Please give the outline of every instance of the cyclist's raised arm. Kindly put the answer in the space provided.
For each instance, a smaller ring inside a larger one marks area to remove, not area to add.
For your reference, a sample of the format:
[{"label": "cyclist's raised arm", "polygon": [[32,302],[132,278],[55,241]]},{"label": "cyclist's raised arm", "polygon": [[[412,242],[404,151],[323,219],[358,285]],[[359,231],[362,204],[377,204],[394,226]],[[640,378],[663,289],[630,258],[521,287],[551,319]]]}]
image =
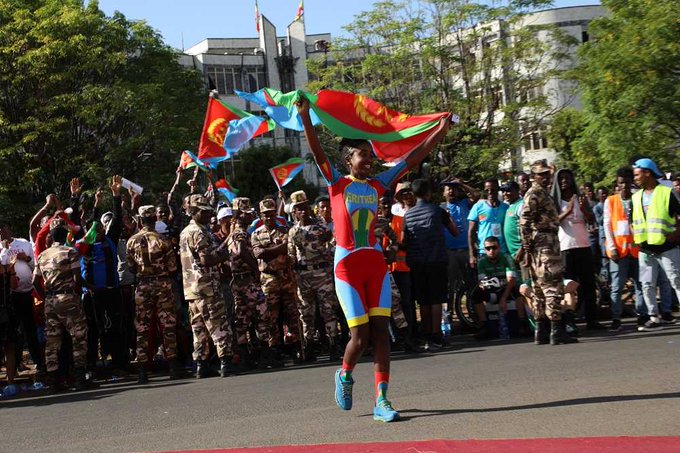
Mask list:
[{"label": "cyclist's raised arm", "polygon": [[441,119],[439,124],[434,132],[422,143],[405,159],[406,165],[409,169],[416,167],[427,157],[434,148],[444,137],[448,131],[451,120],[450,114]]},{"label": "cyclist's raised arm", "polygon": [[299,113],[302,120],[305,135],[313,155],[316,164],[325,180],[330,184],[334,183],[339,177],[337,170],[333,166],[324,152],[322,148],[317,134],[312,123],[309,113],[309,101],[302,96],[296,104]]}]

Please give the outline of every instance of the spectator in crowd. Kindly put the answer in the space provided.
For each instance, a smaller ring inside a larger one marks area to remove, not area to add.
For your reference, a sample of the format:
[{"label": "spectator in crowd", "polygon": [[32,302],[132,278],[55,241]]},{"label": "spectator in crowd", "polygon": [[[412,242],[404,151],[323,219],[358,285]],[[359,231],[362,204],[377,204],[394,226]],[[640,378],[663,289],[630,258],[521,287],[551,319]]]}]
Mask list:
[{"label": "spectator in crowd", "polygon": [[442,304],[447,301],[447,275],[448,259],[444,242],[443,228],[446,228],[453,236],[457,236],[459,232],[448,213],[435,204],[431,203],[432,190],[429,181],[420,178],[413,183],[413,193],[417,199],[415,206],[407,210],[404,217],[404,240],[407,252],[406,259],[411,272],[414,288],[413,293],[420,307],[422,329],[426,339],[426,349],[436,349],[442,346],[441,330]]},{"label": "spectator in crowd", "polygon": [[516,181],[519,186],[519,193],[521,198],[524,198],[524,196],[531,186],[531,178],[529,174],[525,173],[521,173],[517,176]]},{"label": "spectator in crowd", "polygon": [[416,311],[413,302],[413,282],[409,267],[406,260],[407,253],[405,244],[403,240],[404,236],[404,213],[417,204],[412,189],[411,182],[405,181],[397,184],[394,198],[398,205],[398,209],[390,209],[391,218],[390,227],[394,232],[397,239],[396,244],[397,248],[394,261],[389,266],[389,270],[399,290],[401,298],[401,303],[409,325],[408,327],[411,335],[416,335]]},{"label": "spectator in crowd", "polygon": [[672,194],[672,189],[658,183],[657,179],[664,175],[650,158],[641,158],[634,163],[634,182],[641,189],[632,196],[633,221],[632,226],[634,242],[640,246],[639,261],[639,278],[642,284],[642,290],[650,319],[639,330],[650,331],[660,328],[659,312],[656,300],[656,289],[659,272],[661,269],[668,279],[676,294],[680,299],[680,249],[678,245],[680,241],[680,203]]},{"label": "spectator in crowd", "polygon": [[492,236],[499,239],[502,254],[508,252],[503,235],[502,228],[505,215],[508,209],[508,205],[500,202],[498,197],[499,187],[498,179],[487,179],[484,183],[484,191],[486,199],[478,201],[473,207],[468,215],[469,227],[468,232],[469,254],[469,260],[471,268],[476,268],[476,264],[479,256],[483,255],[484,250],[483,245],[485,239]]},{"label": "spectator in crowd", "polygon": [[[485,303],[498,304],[498,316],[506,316],[508,309],[508,301],[515,300],[519,297],[517,282],[518,277],[513,259],[507,254],[500,253],[500,243],[497,237],[489,237],[484,242],[485,255],[479,258],[477,270],[478,283],[471,296],[481,328],[475,337],[481,340],[489,338],[494,334],[488,329]],[[524,319],[524,309],[523,304],[521,308],[517,307],[518,316]]]},{"label": "spectator in crowd", "polygon": [[550,323],[549,332],[549,342],[553,345],[576,342],[576,340],[567,336],[562,321],[561,304],[564,290],[563,281],[563,264],[560,256],[557,252],[559,243],[558,232],[560,222],[557,209],[547,190],[552,170],[544,159],[532,163],[533,184],[526,194],[520,221],[522,244],[526,266],[530,268],[530,274],[533,287],[533,309],[536,325],[534,342],[538,345],[548,343],[548,322]]},{"label": "spectator in crowd", "polygon": [[559,214],[560,225],[559,230],[560,249],[564,263],[564,278],[579,282],[579,304],[584,304],[587,329],[596,330],[606,328],[596,320],[598,315],[597,308],[595,272],[588,234],[587,223],[594,222],[594,218],[589,201],[585,196],[579,194],[572,170],[562,169],[556,172],[552,192],[552,197]]},{"label": "spectator in crowd", "polygon": [[[23,334],[16,339],[23,350],[24,341],[28,346],[32,361],[37,365],[41,373],[45,371],[44,364],[38,341],[34,315],[34,303],[32,293],[33,288],[32,277],[35,264],[33,248],[28,240],[21,238],[15,238],[8,223],[0,220],[0,266],[12,266],[18,282],[15,288],[11,289],[11,302],[14,313],[15,326]],[[17,363],[21,362],[21,356],[17,356]]]},{"label": "spectator in crowd", "polygon": [[458,289],[462,287],[469,278],[469,267],[468,216],[473,205],[479,198],[479,192],[457,178],[442,183],[444,200],[441,206],[447,211],[459,232],[458,236],[454,236],[444,227],[444,234],[448,257],[448,303],[451,304]]},{"label": "spectator in crowd", "polygon": [[6,265],[0,264],[0,351],[4,354],[7,373],[7,385],[3,388],[1,388],[0,395],[7,396],[11,396],[17,393],[17,388],[15,384],[16,368],[16,358],[15,353],[17,344],[16,331],[16,321],[14,318],[14,310],[11,301],[11,290],[18,286],[18,278],[12,264]]},{"label": "spectator in crowd", "polygon": [[679,172],[674,175],[672,183],[673,187],[673,193],[678,201],[680,201],[680,172]]},{"label": "spectator in crowd", "polygon": [[83,278],[88,284],[83,303],[88,323],[88,368],[91,373],[95,372],[97,354],[99,350],[103,360],[111,353],[112,365],[112,377],[123,377],[127,376],[128,356],[127,346],[123,340],[123,313],[118,270],[118,253],[117,249],[122,229],[121,182],[123,177],[113,176],[109,186],[113,199],[113,211],[100,216],[100,207],[103,200],[103,192],[98,189],[95,195],[94,220],[92,224],[96,231],[95,243],[88,247],[81,260],[81,269]]},{"label": "spectator in crowd", "polygon": [[604,204],[603,215],[603,226],[606,242],[606,253],[609,259],[609,267],[612,284],[611,289],[611,300],[612,320],[610,331],[617,331],[621,328],[622,304],[622,292],[628,279],[632,277],[635,290],[635,305],[638,316],[638,325],[642,326],[647,320],[647,310],[643,300],[642,288],[639,278],[639,268],[638,264],[639,246],[635,243],[631,229],[632,215],[631,189],[633,181],[633,173],[630,168],[626,167],[617,171],[616,184],[618,188],[618,193],[607,198]]}]

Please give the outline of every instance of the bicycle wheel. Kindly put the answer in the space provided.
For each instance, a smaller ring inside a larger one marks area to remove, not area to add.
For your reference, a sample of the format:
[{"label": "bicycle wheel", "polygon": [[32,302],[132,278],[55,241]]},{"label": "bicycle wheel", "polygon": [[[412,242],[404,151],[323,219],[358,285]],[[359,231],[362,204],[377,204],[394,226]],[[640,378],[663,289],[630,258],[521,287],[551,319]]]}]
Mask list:
[{"label": "bicycle wheel", "polygon": [[462,328],[472,330],[478,330],[480,327],[474,307],[471,296],[474,286],[465,286],[457,290],[455,297],[454,306],[454,310]]}]

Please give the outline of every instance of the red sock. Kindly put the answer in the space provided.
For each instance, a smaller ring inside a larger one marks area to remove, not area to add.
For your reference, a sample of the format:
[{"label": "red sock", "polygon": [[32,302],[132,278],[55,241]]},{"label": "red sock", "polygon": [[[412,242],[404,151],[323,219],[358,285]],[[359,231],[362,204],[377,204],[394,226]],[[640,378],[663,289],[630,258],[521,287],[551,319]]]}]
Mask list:
[{"label": "red sock", "polygon": [[375,382],[376,398],[381,397],[385,398],[389,381],[389,372],[379,372],[375,371],[374,374]]},{"label": "red sock", "polygon": [[343,359],[341,376],[344,377],[351,376],[351,374],[354,368],[354,365],[347,364]]}]

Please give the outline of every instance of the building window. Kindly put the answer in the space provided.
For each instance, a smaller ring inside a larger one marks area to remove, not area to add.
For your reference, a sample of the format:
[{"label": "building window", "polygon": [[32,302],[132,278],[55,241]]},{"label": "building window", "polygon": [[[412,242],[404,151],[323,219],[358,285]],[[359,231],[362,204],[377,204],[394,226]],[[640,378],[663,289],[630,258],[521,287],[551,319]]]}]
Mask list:
[{"label": "building window", "polygon": [[523,140],[523,145],[525,150],[540,150],[548,148],[549,144],[546,136],[545,131],[539,129],[528,133],[524,135]]},{"label": "building window", "polygon": [[588,42],[589,40],[589,34],[587,30],[583,30],[581,34],[581,42],[584,43]]},{"label": "building window", "polygon": [[212,89],[217,89],[220,94],[225,94],[230,95],[234,94],[234,90],[254,92],[266,86],[266,75],[263,67],[250,67],[230,66],[205,66],[205,73],[209,87]]},{"label": "building window", "polygon": [[541,97],[543,96],[543,86],[535,86],[521,90],[519,97],[519,102],[525,104],[531,102],[537,101]]}]

